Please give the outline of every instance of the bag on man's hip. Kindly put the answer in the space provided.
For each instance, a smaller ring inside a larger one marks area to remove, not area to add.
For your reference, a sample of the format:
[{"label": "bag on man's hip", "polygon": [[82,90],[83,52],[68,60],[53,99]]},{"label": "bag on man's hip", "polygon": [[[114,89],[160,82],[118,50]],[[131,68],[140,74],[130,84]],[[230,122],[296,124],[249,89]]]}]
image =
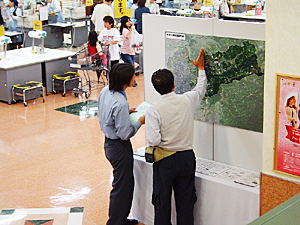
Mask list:
[{"label": "bag on man's hip", "polygon": [[146,163],[147,162],[152,163],[157,162],[163,159],[176,153],[175,151],[168,151],[156,146],[157,147],[150,146],[148,147],[146,147],[145,154]]}]

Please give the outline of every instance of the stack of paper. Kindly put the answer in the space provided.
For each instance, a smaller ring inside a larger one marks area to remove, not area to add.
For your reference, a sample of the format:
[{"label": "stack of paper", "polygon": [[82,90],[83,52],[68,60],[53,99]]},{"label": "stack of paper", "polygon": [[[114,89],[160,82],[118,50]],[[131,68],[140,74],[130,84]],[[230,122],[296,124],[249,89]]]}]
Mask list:
[{"label": "stack of paper", "polygon": [[139,118],[145,115],[146,111],[150,106],[150,104],[146,102],[143,102],[143,103],[139,105],[136,109],[137,112],[134,112],[130,114],[130,119],[132,124],[133,122],[133,124],[137,123],[137,122]]}]

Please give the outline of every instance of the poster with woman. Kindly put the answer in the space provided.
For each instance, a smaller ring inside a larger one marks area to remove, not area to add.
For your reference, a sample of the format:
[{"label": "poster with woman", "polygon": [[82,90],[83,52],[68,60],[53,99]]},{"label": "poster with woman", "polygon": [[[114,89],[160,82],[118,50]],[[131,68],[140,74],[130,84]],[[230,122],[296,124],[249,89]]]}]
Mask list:
[{"label": "poster with woman", "polygon": [[277,75],[277,94],[276,127],[276,133],[275,148],[276,152],[275,165],[275,170],[287,173],[293,175],[300,176],[300,77],[295,77],[283,75]]}]

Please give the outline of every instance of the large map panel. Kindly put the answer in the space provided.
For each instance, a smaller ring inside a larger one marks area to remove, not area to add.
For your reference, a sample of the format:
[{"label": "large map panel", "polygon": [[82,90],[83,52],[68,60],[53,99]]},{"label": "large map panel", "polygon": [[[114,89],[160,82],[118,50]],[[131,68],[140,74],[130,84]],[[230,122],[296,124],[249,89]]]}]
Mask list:
[{"label": "large map panel", "polygon": [[264,62],[265,50],[264,41],[228,38],[188,34],[178,34],[166,32],[165,46],[166,62],[166,67],[172,71],[175,77],[176,93],[183,93],[190,90],[195,86],[197,78],[197,69],[190,61],[190,59],[196,59],[201,48],[205,48],[205,68],[208,81],[207,91],[205,98],[201,101],[199,109],[195,112],[195,119],[202,121],[216,123],[227,126],[260,132],[262,132],[263,122],[263,98],[264,76]]}]

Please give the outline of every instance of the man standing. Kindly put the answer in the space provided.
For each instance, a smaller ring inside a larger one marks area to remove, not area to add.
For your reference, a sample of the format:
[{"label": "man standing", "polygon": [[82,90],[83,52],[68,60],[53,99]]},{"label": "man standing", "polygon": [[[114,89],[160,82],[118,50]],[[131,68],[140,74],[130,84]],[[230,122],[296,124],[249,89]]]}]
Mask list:
[{"label": "man standing", "polygon": [[138,0],[133,0],[133,3],[130,8],[132,11],[133,18],[135,18],[135,11],[138,7]]},{"label": "man standing", "polygon": [[162,95],[160,100],[149,109],[146,114],[146,122],[147,146],[159,146],[163,151],[172,152],[172,154],[158,161],[153,163],[153,190],[152,201],[155,211],[154,225],[171,225],[171,200],[172,188],[174,192],[177,216],[177,225],[194,225],[193,211],[196,200],[195,185],[195,169],[196,165],[195,156],[193,150],[193,136],[194,112],[206,92],[206,85],[207,81],[204,69],[204,49],[201,49],[200,53],[196,61],[190,60],[199,69],[197,84],[194,89],[181,95],[174,93],[175,86],[174,83],[174,77],[171,71],[164,69],[159,70],[153,73],[152,78],[152,83],[156,91]]},{"label": "man standing", "polygon": [[160,10],[159,6],[156,2],[155,0],[150,0],[149,3],[148,7],[149,9],[151,14],[160,14]]},{"label": "man standing", "polygon": [[138,4],[137,2],[138,7],[135,11],[135,16],[134,14],[136,21],[136,29],[138,32],[138,33],[142,34],[142,26],[143,28],[142,24],[143,20],[142,22],[142,15],[145,13],[150,13],[150,12],[149,8],[145,7],[146,1],[147,0],[138,0]]},{"label": "man standing", "polygon": [[112,2],[112,0],[103,0],[105,1],[101,4],[96,5],[93,12],[91,19],[95,26],[95,31],[99,34],[104,27],[103,19],[105,16],[109,16],[114,17],[113,11],[111,6]]}]

